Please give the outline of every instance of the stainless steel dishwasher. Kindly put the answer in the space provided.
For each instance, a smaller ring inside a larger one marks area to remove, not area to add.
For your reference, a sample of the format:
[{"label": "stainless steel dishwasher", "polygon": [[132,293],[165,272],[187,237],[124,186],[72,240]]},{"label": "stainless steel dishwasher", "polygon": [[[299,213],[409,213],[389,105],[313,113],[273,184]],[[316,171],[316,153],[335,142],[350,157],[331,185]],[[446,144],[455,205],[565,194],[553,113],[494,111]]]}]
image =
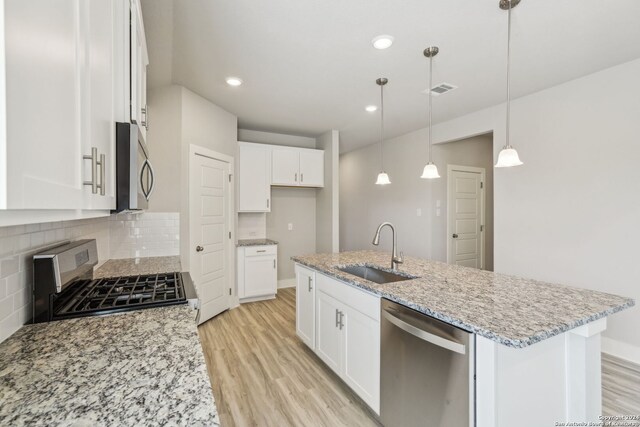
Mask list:
[{"label": "stainless steel dishwasher", "polygon": [[381,310],[381,395],[380,417],[384,427],[465,427],[474,426],[475,418],[475,335],[386,299],[382,299]]}]

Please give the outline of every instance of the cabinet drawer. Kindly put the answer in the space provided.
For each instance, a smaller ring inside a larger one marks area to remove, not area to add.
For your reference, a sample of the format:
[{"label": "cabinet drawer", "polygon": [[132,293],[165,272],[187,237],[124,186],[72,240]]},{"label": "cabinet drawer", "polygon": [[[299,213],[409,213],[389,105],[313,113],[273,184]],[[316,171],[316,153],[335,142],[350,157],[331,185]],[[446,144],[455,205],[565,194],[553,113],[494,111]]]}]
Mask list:
[{"label": "cabinet drawer", "polygon": [[380,298],[367,292],[367,291],[356,288],[351,285],[344,283],[320,273],[316,273],[316,282],[317,290],[321,291],[375,320],[379,322],[380,316]]},{"label": "cabinet drawer", "polygon": [[245,248],[245,257],[255,256],[272,255],[277,254],[277,245],[267,245],[263,246],[253,246]]}]

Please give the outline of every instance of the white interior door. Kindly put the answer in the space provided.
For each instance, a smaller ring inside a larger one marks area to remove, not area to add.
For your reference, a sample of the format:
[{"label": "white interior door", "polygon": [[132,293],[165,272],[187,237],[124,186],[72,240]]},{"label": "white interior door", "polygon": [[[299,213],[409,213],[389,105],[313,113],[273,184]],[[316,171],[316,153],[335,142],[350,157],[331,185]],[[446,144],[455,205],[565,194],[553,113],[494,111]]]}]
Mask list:
[{"label": "white interior door", "polygon": [[190,233],[191,251],[190,271],[198,292],[200,303],[200,323],[205,321],[229,308],[230,271],[229,224],[230,217],[229,210],[230,202],[229,163],[192,152],[190,166]]},{"label": "white interior door", "polygon": [[448,170],[448,263],[475,268],[484,268],[484,240],[483,236],[484,206],[484,190],[483,186],[485,171],[481,168],[450,166]]}]

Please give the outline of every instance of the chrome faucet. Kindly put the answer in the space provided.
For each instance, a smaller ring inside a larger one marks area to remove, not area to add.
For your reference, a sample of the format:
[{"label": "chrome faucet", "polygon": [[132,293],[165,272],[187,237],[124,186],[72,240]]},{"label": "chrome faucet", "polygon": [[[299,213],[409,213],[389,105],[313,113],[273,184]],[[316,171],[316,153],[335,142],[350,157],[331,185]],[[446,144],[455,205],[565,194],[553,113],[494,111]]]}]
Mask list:
[{"label": "chrome faucet", "polygon": [[392,232],[393,246],[392,250],[391,267],[394,271],[398,268],[399,264],[403,264],[403,253],[401,252],[399,257],[397,254],[397,239],[395,229],[391,223],[387,222],[382,222],[378,227],[373,240],[371,244],[378,246],[379,242],[381,229],[386,226],[390,227]]}]

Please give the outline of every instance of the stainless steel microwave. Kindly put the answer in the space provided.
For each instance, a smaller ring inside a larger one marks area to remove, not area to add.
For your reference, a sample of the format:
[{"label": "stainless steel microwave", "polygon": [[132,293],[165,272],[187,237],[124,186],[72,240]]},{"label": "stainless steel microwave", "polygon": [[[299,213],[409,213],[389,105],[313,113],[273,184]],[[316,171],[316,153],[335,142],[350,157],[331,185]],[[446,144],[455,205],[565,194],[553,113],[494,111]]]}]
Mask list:
[{"label": "stainless steel microwave", "polygon": [[135,124],[118,122],[116,126],[116,206],[115,212],[146,209],[148,206],[148,202],[154,189],[154,170],[149,158],[149,152],[138,126]]}]

